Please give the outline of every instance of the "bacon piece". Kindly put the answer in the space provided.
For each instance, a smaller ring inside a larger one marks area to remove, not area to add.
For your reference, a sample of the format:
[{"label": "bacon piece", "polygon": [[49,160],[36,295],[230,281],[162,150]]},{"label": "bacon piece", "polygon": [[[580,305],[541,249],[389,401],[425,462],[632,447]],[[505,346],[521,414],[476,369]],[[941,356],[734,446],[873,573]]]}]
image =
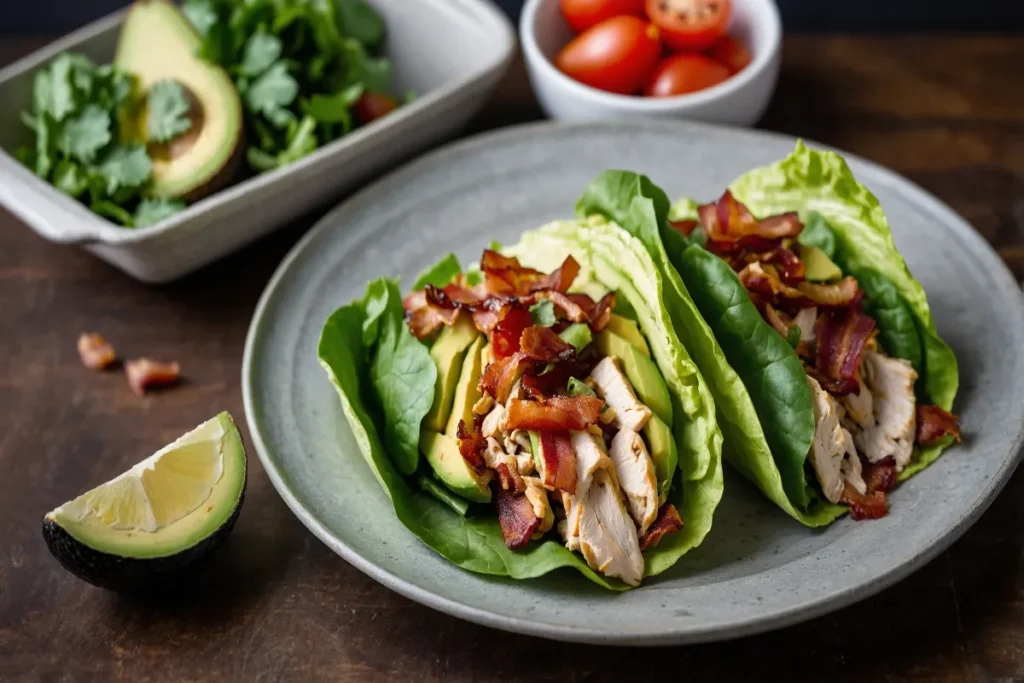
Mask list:
[{"label": "bacon piece", "polygon": [[885,493],[891,491],[895,484],[897,478],[896,463],[894,458],[890,456],[881,460],[876,463],[866,463],[863,468],[863,476],[868,492],[874,492],[879,491]]},{"label": "bacon piece", "polygon": [[486,465],[483,455],[486,445],[486,440],[483,436],[478,425],[474,424],[473,430],[469,429],[464,420],[460,420],[457,429],[457,434],[460,454],[475,473],[482,474],[486,471]]},{"label": "bacon piece", "polygon": [[506,312],[504,308],[496,308],[480,307],[472,311],[472,318],[475,328],[488,335],[497,325]]},{"label": "bacon piece", "polygon": [[428,286],[428,288],[412,292],[403,299],[403,307],[406,312],[406,318],[409,329],[417,339],[423,339],[429,336],[442,326],[449,326],[454,325],[459,315],[458,307],[443,305],[437,301],[437,297],[431,297],[429,290],[434,289]]},{"label": "bacon piece", "polygon": [[700,222],[708,239],[708,245],[713,252],[732,251],[745,248],[763,251],[773,248],[783,238],[797,236],[804,228],[797,214],[792,212],[759,220],[727,190],[717,202],[700,206],[698,212]]},{"label": "bacon piece", "polygon": [[495,359],[499,360],[510,356],[520,351],[520,341],[524,331],[533,325],[533,318],[527,309],[519,307],[512,307],[505,310],[504,315],[490,333],[491,350]]},{"label": "bacon piece", "polygon": [[600,332],[607,326],[616,303],[616,296],[614,292],[608,292],[596,303],[595,310],[590,315],[590,326],[592,331],[596,333]]},{"label": "bacon piece", "polygon": [[767,321],[777,332],[785,338],[788,338],[790,326],[782,318],[779,312],[769,303],[764,305],[764,316]]},{"label": "bacon piece", "polygon": [[[568,295],[562,293],[554,290],[546,290],[537,293],[538,298],[545,299],[549,299],[562,313],[561,317],[567,318],[571,321],[580,323],[587,322],[589,318],[584,308],[575,300]],[[586,296],[584,295],[570,295],[573,297]]]},{"label": "bacon piece", "polygon": [[524,493],[526,489],[526,484],[515,466],[510,467],[504,463],[499,463],[495,468],[500,486],[503,490],[518,494]]},{"label": "bacon piece", "polygon": [[764,265],[760,262],[751,262],[739,271],[739,280],[749,292],[759,294],[768,301],[778,304],[788,302],[793,307],[819,306],[826,307],[843,307],[858,304],[863,295],[855,278],[848,276],[833,284],[821,284],[802,281],[793,286],[784,283],[772,264]]},{"label": "bacon piece", "polygon": [[478,385],[482,393],[490,394],[499,403],[504,404],[516,382],[522,374],[533,362],[523,352],[518,352],[510,356],[492,362],[485,368]]},{"label": "bacon piece", "polygon": [[802,261],[789,249],[783,247],[779,247],[761,256],[759,260],[764,263],[776,263],[781,266],[783,270],[782,279],[786,284],[793,285],[797,285],[805,280],[805,267]]},{"label": "bacon piece", "polygon": [[132,390],[138,395],[142,395],[151,388],[168,386],[176,383],[180,377],[180,365],[176,362],[165,363],[146,358],[127,361],[124,366],[128,382]]},{"label": "bacon piece", "polygon": [[111,366],[116,360],[116,353],[113,347],[98,333],[82,333],[78,339],[77,348],[82,364],[87,368],[95,370],[102,370]]},{"label": "bacon piece", "polygon": [[815,329],[816,339],[816,375],[826,380],[826,389],[835,395],[841,395],[859,390],[859,383],[856,379],[865,345],[875,328],[875,320],[864,314],[857,306],[841,309],[827,309],[818,316]]},{"label": "bacon piece", "polygon": [[515,493],[506,489],[499,485],[494,485],[494,489],[499,523],[506,546],[511,550],[517,550],[525,546],[540,525],[543,520],[536,515],[532,504],[523,493]]},{"label": "bacon piece", "polygon": [[546,363],[554,363],[574,358],[576,354],[576,348],[562,339],[551,328],[533,325],[523,330],[519,344],[521,351],[533,360]]},{"label": "bacon piece", "polygon": [[587,362],[574,360],[560,362],[541,374],[535,374],[531,371],[526,372],[522,377],[522,385],[528,398],[537,400],[557,396],[565,396],[570,377],[582,379],[588,376],[594,364],[589,358]]},{"label": "bacon piece", "polygon": [[656,547],[660,541],[662,537],[669,533],[679,530],[683,527],[684,523],[675,507],[671,503],[667,503],[661,507],[655,520],[650,526],[645,534],[640,540],[639,545],[641,552],[645,551],[650,547]]},{"label": "bacon piece", "polygon": [[540,290],[553,290],[563,293],[568,290],[578,274],[580,266],[571,255],[567,257],[559,268],[547,275],[537,270],[522,266],[517,258],[504,256],[492,250],[485,250],[481,259],[481,270],[485,273],[487,290],[494,294],[503,294],[515,296],[524,296]]},{"label": "bacon piece", "polygon": [[603,405],[603,400],[588,396],[580,396],[572,397],[556,396],[539,401],[527,400],[510,400],[507,406],[506,428],[510,431],[516,429],[547,430],[582,430],[598,422],[600,410]]},{"label": "bacon piece", "polygon": [[952,436],[959,444],[962,440],[960,430],[959,418],[935,405],[918,405],[916,409],[917,431],[916,441],[923,445],[931,445],[946,436]]},{"label": "bacon piece", "polygon": [[568,431],[562,430],[557,431],[543,430],[539,432],[540,455],[544,463],[544,485],[550,488],[564,491],[575,496],[577,483],[576,458],[571,446],[571,439]]},{"label": "bacon piece", "polygon": [[894,486],[897,479],[896,464],[894,458],[888,457],[876,463],[866,463],[863,470],[863,476],[866,486],[866,492],[862,494],[855,489],[851,484],[847,483],[839,501],[850,506],[851,518],[855,520],[876,519],[886,516],[888,512],[888,507],[886,495]]},{"label": "bacon piece", "polygon": [[569,289],[579,273],[580,267],[577,261],[569,254],[559,268],[532,285],[530,291],[553,290],[564,293]]}]

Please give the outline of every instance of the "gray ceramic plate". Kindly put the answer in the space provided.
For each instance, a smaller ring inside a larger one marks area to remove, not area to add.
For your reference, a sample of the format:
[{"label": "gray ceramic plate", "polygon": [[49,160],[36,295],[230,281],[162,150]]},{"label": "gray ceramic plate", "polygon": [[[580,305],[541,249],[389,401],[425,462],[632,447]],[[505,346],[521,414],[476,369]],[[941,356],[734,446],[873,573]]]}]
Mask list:
[{"label": "gray ceramic plate", "polygon": [[857,175],[879,196],[893,224],[896,240],[927,292],[940,331],[959,356],[962,380],[957,406],[968,438],[927,470],[897,489],[888,518],[863,524],[844,519],[819,533],[806,529],[777,510],[737,476],[730,476],[710,536],[670,571],[625,594],[606,593],[571,571],[523,582],[483,577],[457,569],[422,544],[397,521],[385,496],[358,453],[333,388],[317,363],[315,349],[322,323],[335,307],[362,295],[366,281],[382,275],[400,275],[406,283],[445,252],[454,251],[464,262],[477,258],[489,240],[514,241],[519,233],[555,218],[571,216],[575,200],[592,176],[609,167],[642,170],[673,195],[714,198],[737,174],[790,153],[794,139],[762,133],[680,123],[544,124],[515,128],[468,140],[427,156],[384,178],[335,209],[292,251],[270,283],[257,309],[246,345],[243,378],[246,412],[255,447],[277,490],[302,522],[348,562],[403,595],[445,612],[489,626],[558,639],[601,643],[660,644],[722,639],[775,628],[826,613],[880,591],[928,562],[976,520],[1006,481],[1017,463],[1024,422],[1024,306],[1020,290],[994,252],[951,210],[909,182],[868,162],[847,156]]}]

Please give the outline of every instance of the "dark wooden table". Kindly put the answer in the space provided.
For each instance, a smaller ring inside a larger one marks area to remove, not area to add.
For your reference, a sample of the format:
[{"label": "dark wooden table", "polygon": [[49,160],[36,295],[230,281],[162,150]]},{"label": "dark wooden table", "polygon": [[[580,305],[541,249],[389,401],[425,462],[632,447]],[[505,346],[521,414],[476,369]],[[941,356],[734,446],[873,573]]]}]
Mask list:
[{"label": "dark wooden table", "polygon": [[[315,217],[300,222],[213,266],[168,287],[142,286],[78,249],[50,245],[0,209],[0,584],[0,680],[523,680],[761,680],[776,676],[792,681],[971,681],[999,683],[1024,679],[1024,473],[1019,471],[983,519],[949,550],[909,579],[861,604],[796,627],[735,642],[675,649],[627,650],[561,644],[492,631],[431,611],[380,586],[331,553],[289,513],[253,457],[246,504],[235,532],[204,572],[170,595],[144,600],[125,598],[88,586],[63,571],[48,553],[39,534],[40,517],[51,507],[112,476],[220,409],[243,418],[239,382],[242,345],[256,300],[278,262]],[[1024,273],[1024,37],[789,37],[786,42],[781,83],[763,127],[800,135],[851,150],[908,176],[953,206],[997,248],[1020,278]],[[80,367],[74,347],[79,331],[99,329],[127,356],[142,354],[181,360],[187,380],[180,388],[141,399],[129,392],[121,373],[95,374]],[[541,115],[517,64],[488,109],[470,127],[475,131],[537,118]],[[0,65],[46,42],[0,37]]]}]

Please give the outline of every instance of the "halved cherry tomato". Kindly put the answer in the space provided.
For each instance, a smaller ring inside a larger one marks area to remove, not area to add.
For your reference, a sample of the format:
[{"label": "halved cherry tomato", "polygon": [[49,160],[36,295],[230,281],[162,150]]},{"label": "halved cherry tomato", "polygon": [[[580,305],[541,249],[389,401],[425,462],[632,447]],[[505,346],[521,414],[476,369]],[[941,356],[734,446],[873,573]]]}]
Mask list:
[{"label": "halved cherry tomato", "polygon": [[604,20],[615,16],[628,15],[644,17],[644,0],[561,0],[561,9],[563,15],[575,33],[580,33]]},{"label": "halved cherry tomato", "polygon": [[621,94],[633,94],[641,89],[660,57],[661,46],[657,27],[639,18],[630,16],[616,16],[601,22],[575,38],[557,56],[556,65],[564,73],[574,79],[595,88]]},{"label": "halved cherry tomato", "polygon": [[353,106],[353,111],[357,119],[363,123],[367,123],[383,116],[397,108],[398,104],[394,98],[384,93],[373,91],[365,91],[355,103]]},{"label": "halved cherry tomato", "polygon": [[651,21],[661,29],[663,41],[674,51],[700,51],[707,48],[726,32],[731,10],[731,0],[646,0],[646,12]]},{"label": "halved cherry tomato", "polygon": [[709,56],[721,62],[727,66],[732,74],[738,73],[752,61],[752,56],[743,43],[733,36],[724,36],[714,43],[707,52]]},{"label": "halved cherry tomato", "polygon": [[678,54],[666,58],[659,63],[652,74],[644,91],[645,95],[651,97],[669,97],[698,91],[715,85],[728,79],[730,75],[728,68],[722,63],[700,54]]}]

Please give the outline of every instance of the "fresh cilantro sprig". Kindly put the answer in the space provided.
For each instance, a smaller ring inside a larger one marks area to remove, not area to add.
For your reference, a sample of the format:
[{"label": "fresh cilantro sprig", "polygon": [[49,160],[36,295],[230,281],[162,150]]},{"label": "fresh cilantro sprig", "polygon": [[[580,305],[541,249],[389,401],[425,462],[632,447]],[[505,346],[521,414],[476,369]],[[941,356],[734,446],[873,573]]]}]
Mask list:
[{"label": "fresh cilantro sprig", "polygon": [[[136,85],[134,76],[108,65],[96,65],[80,54],[63,53],[34,75],[31,111],[22,113],[22,121],[34,134],[34,145],[18,149],[17,155],[23,163],[62,192],[82,202],[96,213],[128,227],[147,225],[183,209],[184,202],[143,198],[152,174],[152,163],[144,145],[128,141],[132,136],[122,130],[122,113],[136,111],[140,103],[133,102]],[[192,122],[187,118],[188,104],[180,87],[173,84],[156,84],[149,92],[147,117],[150,139],[168,141],[188,129]]]},{"label": "fresh cilantro sprig", "polygon": [[378,55],[385,37],[384,20],[363,0],[186,0],[183,11],[203,38],[201,56],[224,67],[232,77],[241,95],[246,114],[247,147],[245,155],[251,168],[259,172],[281,167],[352,131],[361,122],[353,109],[366,91],[386,93],[390,88],[391,62]]}]

